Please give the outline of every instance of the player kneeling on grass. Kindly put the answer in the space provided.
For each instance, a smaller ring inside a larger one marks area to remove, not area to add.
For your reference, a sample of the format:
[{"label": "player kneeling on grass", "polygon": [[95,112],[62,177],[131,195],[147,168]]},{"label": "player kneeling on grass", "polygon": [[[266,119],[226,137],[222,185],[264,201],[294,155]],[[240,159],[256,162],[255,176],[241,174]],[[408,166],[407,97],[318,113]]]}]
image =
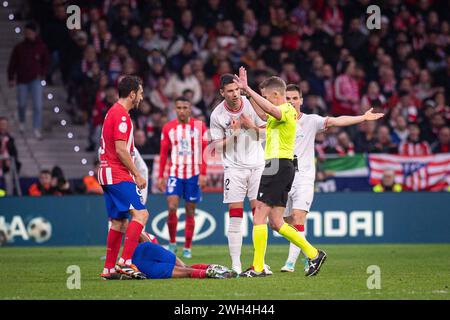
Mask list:
[{"label": "player kneeling on grass", "polygon": [[170,251],[155,243],[148,240],[144,240],[145,242],[139,244],[134,252],[132,259],[134,263],[140,271],[144,273],[147,279],[187,278],[235,278],[239,275],[237,273],[223,266],[215,264],[197,264],[189,266],[185,264],[182,260],[177,257]]}]

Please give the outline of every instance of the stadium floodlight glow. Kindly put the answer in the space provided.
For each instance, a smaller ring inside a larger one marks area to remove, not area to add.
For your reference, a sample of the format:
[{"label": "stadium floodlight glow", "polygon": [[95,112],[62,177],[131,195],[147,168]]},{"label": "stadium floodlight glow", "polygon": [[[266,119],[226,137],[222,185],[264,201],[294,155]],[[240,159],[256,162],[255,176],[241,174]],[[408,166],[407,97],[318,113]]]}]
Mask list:
[{"label": "stadium floodlight glow", "polygon": [[49,100],[52,100],[53,98],[53,94],[51,93],[50,92],[47,96]]},{"label": "stadium floodlight glow", "polygon": [[41,84],[42,86],[46,86],[46,81],[45,80],[41,80]]},{"label": "stadium floodlight glow", "polygon": [[9,20],[14,20],[14,14],[9,14],[9,17],[8,15]]},{"label": "stadium floodlight glow", "polygon": [[15,31],[18,35],[21,31],[21,28],[20,27],[16,27],[15,30]]},{"label": "stadium floodlight glow", "polygon": [[60,122],[62,126],[65,126],[67,124],[66,120],[62,119],[64,120],[60,120],[62,121]]},{"label": "stadium floodlight glow", "polygon": [[73,138],[73,133],[71,132],[70,131],[67,135],[68,138],[71,139]]},{"label": "stadium floodlight glow", "polygon": [[54,112],[57,113],[59,113],[60,109],[58,106],[55,106],[54,108]]},{"label": "stadium floodlight glow", "polygon": [[81,151],[80,150],[80,148],[78,145],[74,147],[74,151],[77,152]]},{"label": "stadium floodlight glow", "polygon": [[85,165],[87,164],[87,161],[84,157],[81,161],[82,164]]},{"label": "stadium floodlight glow", "polygon": [[94,176],[94,172],[95,171],[91,170],[88,172],[89,176]]},{"label": "stadium floodlight glow", "polygon": [[4,8],[8,7],[9,4],[8,1],[3,1],[3,6]]}]

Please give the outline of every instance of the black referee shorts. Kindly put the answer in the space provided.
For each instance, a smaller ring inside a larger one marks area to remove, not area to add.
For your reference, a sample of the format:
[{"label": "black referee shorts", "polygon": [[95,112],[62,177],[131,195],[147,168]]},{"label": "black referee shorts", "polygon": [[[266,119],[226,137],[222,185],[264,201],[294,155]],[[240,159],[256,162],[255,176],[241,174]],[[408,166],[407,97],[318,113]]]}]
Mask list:
[{"label": "black referee shorts", "polygon": [[287,159],[271,159],[266,161],[265,167],[260,182],[257,199],[258,200],[272,207],[277,206],[286,207],[288,198],[288,194],[291,189],[295,174],[295,170],[293,160]]}]

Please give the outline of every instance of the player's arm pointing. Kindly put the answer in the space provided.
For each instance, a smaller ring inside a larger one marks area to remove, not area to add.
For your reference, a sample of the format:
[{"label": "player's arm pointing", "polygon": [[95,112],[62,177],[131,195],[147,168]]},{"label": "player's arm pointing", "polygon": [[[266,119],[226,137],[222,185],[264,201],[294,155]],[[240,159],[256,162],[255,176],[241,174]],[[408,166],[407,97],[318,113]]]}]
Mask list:
[{"label": "player's arm pointing", "polygon": [[369,109],[364,115],[356,116],[349,116],[329,117],[328,120],[327,125],[328,127],[335,126],[349,126],[353,125],[358,124],[365,121],[374,121],[379,119],[385,115],[382,113],[373,113],[373,108]]},{"label": "player's arm pointing", "polygon": [[240,67],[239,72],[239,77],[236,76],[234,80],[240,89],[245,91],[255,102],[263,111],[273,116],[278,120],[282,120],[282,111],[274,105],[269,101],[260,95],[248,86],[246,69],[244,67]]},{"label": "player's arm pointing", "polygon": [[116,140],[115,143],[115,149],[118,156],[120,160],[127,168],[132,174],[134,176],[136,184],[137,185],[139,189],[141,189],[145,188],[147,183],[145,179],[141,176],[138,170],[133,162],[130,154],[127,149],[126,141],[122,140]]}]

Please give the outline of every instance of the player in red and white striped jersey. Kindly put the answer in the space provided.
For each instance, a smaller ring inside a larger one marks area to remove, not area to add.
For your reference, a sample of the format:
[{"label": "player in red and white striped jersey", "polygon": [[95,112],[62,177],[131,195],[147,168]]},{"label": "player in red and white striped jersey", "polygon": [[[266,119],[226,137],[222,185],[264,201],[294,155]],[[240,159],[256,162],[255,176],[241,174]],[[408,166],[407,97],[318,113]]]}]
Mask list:
[{"label": "player in red and white striped jersey", "polygon": [[[120,279],[116,272],[138,279],[146,278],[132,263],[132,256],[149,215],[142,197],[141,189],[145,188],[147,183],[134,164],[134,153],[133,126],[128,112],[132,109],[137,108],[143,97],[143,91],[142,84],[139,78],[131,76],[126,76],[118,84],[119,99],[110,109],[106,115],[101,134],[101,146],[99,151],[100,165],[98,172],[98,178],[103,189],[106,206],[111,225],[108,234],[106,259],[104,269],[101,276],[105,279]],[[122,255],[117,265],[115,266],[120,249],[124,232],[125,240]],[[131,222],[128,221],[131,213]]]},{"label": "player in red and white striped jersey", "polygon": [[[183,257],[188,258],[192,256],[191,251],[191,247],[195,226],[195,222],[194,218],[195,214],[196,203],[201,200],[201,190],[206,184],[206,163],[203,158],[203,152],[206,148],[208,144],[208,140],[206,136],[206,126],[204,122],[191,117],[191,105],[190,101],[182,97],[175,99],[175,110],[178,118],[166,123],[162,129],[160,153],[160,161],[158,185],[158,189],[162,192],[165,190],[167,197],[169,211],[168,218],[168,226],[170,238],[169,248],[172,252],[176,252],[176,238],[178,219],[177,214],[177,210],[180,198],[183,197],[185,201],[186,224],[185,229],[185,246],[183,252]],[[167,160],[170,149],[170,163],[169,176],[166,183],[164,175],[165,167]]]},{"label": "player in red and white striped jersey", "polygon": [[423,156],[431,154],[431,150],[429,144],[424,140],[420,140],[420,129],[417,123],[409,123],[408,128],[409,132],[407,140],[403,142],[399,145],[399,155],[418,156]]}]

